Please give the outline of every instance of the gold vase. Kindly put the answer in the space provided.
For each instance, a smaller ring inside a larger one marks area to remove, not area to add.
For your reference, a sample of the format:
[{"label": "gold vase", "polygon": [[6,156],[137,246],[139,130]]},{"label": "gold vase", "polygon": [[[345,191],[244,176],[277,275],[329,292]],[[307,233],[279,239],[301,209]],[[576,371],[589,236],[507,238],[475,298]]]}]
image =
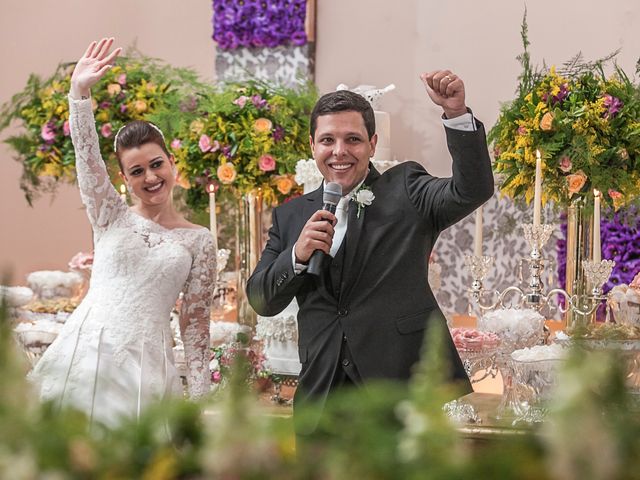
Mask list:
[{"label": "gold vase", "polygon": [[[586,213],[583,199],[578,199],[569,206],[567,212],[566,266],[566,278],[565,289],[570,296],[576,296],[578,308],[587,309],[586,298],[589,292],[586,278],[582,265],[582,260],[588,260],[592,258],[592,244],[593,216]],[[590,316],[585,316],[569,310],[565,316],[567,329],[579,325],[585,325],[591,320]]]},{"label": "gold vase", "polygon": [[263,233],[264,229],[263,218],[264,201],[261,189],[257,189],[239,196],[236,226],[236,269],[238,273],[237,280],[237,302],[238,322],[254,328],[256,323],[257,317],[256,313],[249,304],[245,289],[247,280],[257,265],[264,246]]}]

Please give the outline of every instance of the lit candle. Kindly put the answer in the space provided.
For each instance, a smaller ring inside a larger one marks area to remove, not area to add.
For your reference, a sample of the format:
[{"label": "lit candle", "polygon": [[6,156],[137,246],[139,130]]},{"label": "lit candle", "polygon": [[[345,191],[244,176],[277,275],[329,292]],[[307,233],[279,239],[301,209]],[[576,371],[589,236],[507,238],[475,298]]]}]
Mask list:
[{"label": "lit candle", "polygon": [[475,231],[474,254],[477,257],[482,257],[483,227],[483,207],[481,206],[475,211]]},{"label": "lit candle", "polygon": [[534,204],[533,223],[534,227],[540,225],[541,221],[541,206],[542,202],[541,197],[542,180],[541,165],[541,158],[540,151],[536,149],[536,167],[535,174],[534,197]]},{"label": "lit candle", "polygon": [[120,197],[125,204],[127,203],[127,201],[126,188],[124,184],[121,184],[120,187]]},{"label": "lit candle", "polygon": [[601,195],[598,190],[594,189],[594,214],[593,218],[594,222],[593,231],[593,262],[601,262],[601,246],[600,223],[600,199]]},{"label": "lit candle", "polygon": [[209,195],[210,222],[210,230],[215,239],[217,237],[217,226],[216,215],[215,192],[215,185],[211,182],[207,187]]}]

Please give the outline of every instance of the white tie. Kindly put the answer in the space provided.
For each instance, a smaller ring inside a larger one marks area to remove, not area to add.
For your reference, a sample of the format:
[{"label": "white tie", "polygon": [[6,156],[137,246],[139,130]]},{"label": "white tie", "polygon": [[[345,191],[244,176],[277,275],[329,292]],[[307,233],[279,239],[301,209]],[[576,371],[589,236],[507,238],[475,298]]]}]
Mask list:
[{"label": "white tie", "polygon": [[346,232],[348,220],[348,215],[349,197],[342,197],[337,206],[335,215],[337,219],[336,225],[334,228],[334,235],[332,245],[330,250],[330,254],[333,258],[340,247]]}]

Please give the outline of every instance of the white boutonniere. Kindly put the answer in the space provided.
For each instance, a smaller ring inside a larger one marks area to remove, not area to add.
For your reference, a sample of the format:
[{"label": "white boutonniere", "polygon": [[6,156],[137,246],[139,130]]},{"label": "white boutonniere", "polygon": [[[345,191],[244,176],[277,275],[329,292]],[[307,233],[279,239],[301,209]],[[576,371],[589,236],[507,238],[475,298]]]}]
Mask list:
[{"label": "white boutonniere", "polygon": [[372,191],[365,185],[363,183],[352,198],[352,200],[356,202],[358,206],[357,214],[357,218],[359,218],[361,211],[367,206],[371,205],[375,197]]}]

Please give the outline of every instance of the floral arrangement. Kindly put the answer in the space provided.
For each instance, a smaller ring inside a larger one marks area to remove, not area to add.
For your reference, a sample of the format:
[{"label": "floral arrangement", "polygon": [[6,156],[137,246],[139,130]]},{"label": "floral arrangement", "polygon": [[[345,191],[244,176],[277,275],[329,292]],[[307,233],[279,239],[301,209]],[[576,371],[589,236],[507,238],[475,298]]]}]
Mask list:
[{"label": "floral arrangement", "polygon": [[502,176],[500,188],[503,193],[514,199],[523,197],[528,203],[533,197],[536,160],[536,149],[541,152],[543,179],[543,202],[553,201],[560,205],[566,205],[575,200],[592,198],[593,188],[603,192],[603,201],[617,209],[633,200],[640,192],[640,90],[619,67],[615,66],[613,75],[606,77],[602,66],[615,55],[590,63],[583,62],[580,54],[559,69],[546,67],[539,71],[532,71],[528,50],[526,16],[522,29],[524,53],[518,57],[523,67],[515,99],[502,107],[498,121],[487,136],[493,144],[495,160],[494,171]]},{"label": "floral arrangement", "polygon": [[213,0],[213,25],[214,29],[213,38],[217,43],[219,48],[225,50],[233,50],[239,47],[274,47],[288,44],[303,45],[308,41],[305,30],[306,0]]},{"label": "floral arrangement", "polygon": [[233,342],[220,345],[212,348],[211,361],[210,359],[211,380],[214,385],[224,384],[231,373],[233,364],[241,357],[244,361],[247,368],[246,375],[246,379],[249,384],[260,379],[269,379],[271,375],[270,371],[265,367],[266,356],[259,349],[251,348],[240,342]]},{"label": "floral arrangement", "polygon": [[[200,96],[194,109],[181,115],[173,129],[169,129],[173,138],[170,143],[170,147],[176,158],[177,166],[187,185],[193,187],[186,193],[187,204],[194,209],[202,209],[206,207],[208,188],[221,189],[243,194],[260,189],[266,204],[274,204],[298,192],[294,179],[295,165],[301,156],[308,155],[309,115],[317,96],[315,88],[309,85],[293,89],[274,87],[256,80],[241,84],[228,84],[214,91],[210,91]],[[158,123],[163,126],[166,122],[163,118],[158,118]]]},{"label": "floral arrangement", "polygon": [[[16,159],[24,165],[21,186],[30,204],[36,193],[41,191],[54,190],[58,181],[75,182],[75,157],[69,130],[68,92],[74,64],[61,64],[50,78],[44,80],[36,75],[31,75],[24,90],[15,95],[1,110],[0,132],[13,121],[18,121],[24,129],[23,133],[10,137],[5,140],[16,152]],[[198,86],[195,75],[190,70],[173,68],[135,52],[129,52],[128,56],[120,58],[92,90],[92,100],[102,155],[114,181],[118,170],[117,161],[113,152],[113,142],[115,134],[122,125],[132,120],[141,119],[148,120],[151,114],[170,105],[176,105]]]}]

